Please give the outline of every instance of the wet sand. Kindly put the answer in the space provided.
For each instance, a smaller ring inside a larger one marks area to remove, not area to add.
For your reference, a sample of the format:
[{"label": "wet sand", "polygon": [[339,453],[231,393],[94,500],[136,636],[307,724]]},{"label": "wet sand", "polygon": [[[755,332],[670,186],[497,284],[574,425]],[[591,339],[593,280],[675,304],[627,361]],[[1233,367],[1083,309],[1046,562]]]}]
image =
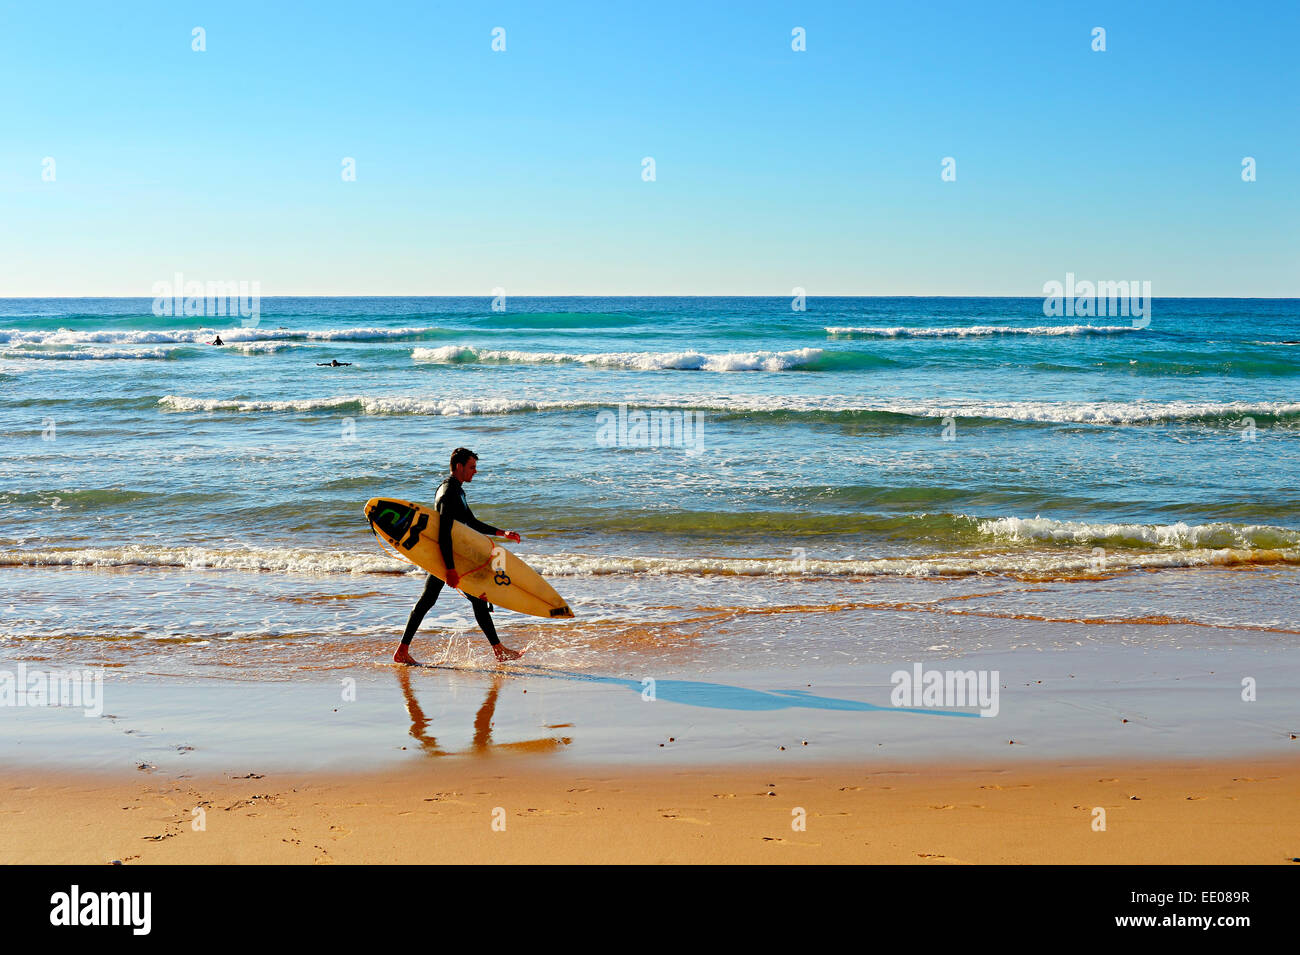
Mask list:
[{"label": "wet sand", "polygon": [[[1070,650],[927,655],[925,669],[997,673],[997,711],[970,706],[893,706],[892,671],[911,673],[919,662],[760,669],[733,667],[700,674],[686,668],[616,669],[603,673],[519,664],[495,666],[484,644],[470,666],[408,668],[381,661],[386,644],[355,655],[373,662],[307,672],[292,681],[270,666],[263,681],[106,672],[96,707],[0,706],[0,765],[19,770],[186,774],[388,771],[419,763],[529,752],[576,773],[588,767],[736,767],[773,764],[788,771],[811,765],[875,765],[882,761],[923,766],[1056,764],[1102,758],[1190,762],[1239,758],[1286,759],[1300,751],[1300,669],[1291,650],[1083,647]],[[49,663],[27,663],[28,676]]]},{"label": "wet sand", "polygon": [[1123,863],[1291,864],[1300,853],[1295,797],[1300,790],[1300,759],[1159,764],[1105,761],[1015,767],[818,766],[789,769],[586,768],[575,773],[539,763],[535,757],[500,755],[483,759],[430,763],[378,773],[155,778],[41,772],[0,787],[0,863],[566,863]]},{"label": "wet sand", "polygon": [[[0,863],[342,863],[681,862],[1287,864],[1299,856],[1300,671],[1289,643],[1267,648],[1225,638],[1217,647],[1188,645],[1196,634],[1167,627],[1170,647],[1125,647],[1121,629],[1057,625],[1070,650],[1020,646],[960,655],[938,645],[907,660],[755,668],[725,657],[711,670],[626,663],[605,673],[522,664],[496,668],[476,646],[466,666],[406,668],[382,661],[387,642],[357,648],[349,665],[305,668],[286,681],[283,668],[267,667],[268,678],[109,670],[94,707],[12,706],[0,718]],[[891,705],[891,671],[913,663],[998,673],[999,700],[987,719],[968,704],[932,712]],[[1106,631],[1109,645],[1088,644],[1086,631]]]}]

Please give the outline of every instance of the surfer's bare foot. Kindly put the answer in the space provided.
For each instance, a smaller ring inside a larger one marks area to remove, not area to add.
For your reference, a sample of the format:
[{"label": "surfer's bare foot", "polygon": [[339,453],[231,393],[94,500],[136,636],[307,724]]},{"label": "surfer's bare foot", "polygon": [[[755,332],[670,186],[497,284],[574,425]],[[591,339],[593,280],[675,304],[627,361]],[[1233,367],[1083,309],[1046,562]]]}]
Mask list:
[{"label": "surfer's bare foot", "polygon": [[393,662],[410,665],[418,665],[418,663],[410,654],[408,644],[400,644],[393,656]]},{"label": "surfer's bare foot", "polygon": [[498,644],[493,647],[497,661],[509,661],[518,659],[522,656],[522,652],[510,649],[501,644]]}]

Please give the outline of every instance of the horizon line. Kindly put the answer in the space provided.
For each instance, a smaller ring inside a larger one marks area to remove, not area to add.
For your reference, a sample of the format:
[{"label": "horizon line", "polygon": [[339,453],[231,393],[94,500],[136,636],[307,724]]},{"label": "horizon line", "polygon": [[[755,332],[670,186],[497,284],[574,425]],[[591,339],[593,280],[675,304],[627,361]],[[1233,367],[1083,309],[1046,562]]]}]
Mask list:
[{"label": "horizon line", "polygon": [[[791,294],[667,293],[506,293],[505,298],[657,298],[727,298],[790,299]],[[423,298],[482,298],[491,300],[499,296],[490,293],[391,293],[377,294],[355,293],[294,293],[258,294],[259,299],[294,298],[383,298],[400,299]],[[868,294],[805,294],[804,299],[862,298],[906,298],[1041,299],[1049,297],[1040,292],[1035,294],[930,294],[916,293]],[[1300,300],[1298,295],[1152,295],[1150,299],[1209,300],[1268,300],[1285,301]],[[155,295],[0,295],[0,301],[102,299],[155,299]],[[173,295],[169,298],[185,298],[193,296]]]}]

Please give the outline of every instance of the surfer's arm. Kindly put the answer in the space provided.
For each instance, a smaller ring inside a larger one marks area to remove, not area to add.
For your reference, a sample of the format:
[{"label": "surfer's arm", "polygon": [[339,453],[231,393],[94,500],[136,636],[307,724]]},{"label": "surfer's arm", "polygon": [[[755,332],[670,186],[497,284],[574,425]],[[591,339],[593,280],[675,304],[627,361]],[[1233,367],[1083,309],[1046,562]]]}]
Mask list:
[{"label": "surfer's arm", "polygon": [[501,529],[477,519],[467,507],[464,516],[461,518],[462,522],[483,534],[490,536],[504,536],[505,532]]},{"label": "surfer's arm", "polygon": [[446,502],[446,497],[439,504],[438,508],[439,516],[438,546],[447,572],[455,571],[454,557],[451,532],[453,523],[457,518],[450,507],[444,509],[442,505]]}]

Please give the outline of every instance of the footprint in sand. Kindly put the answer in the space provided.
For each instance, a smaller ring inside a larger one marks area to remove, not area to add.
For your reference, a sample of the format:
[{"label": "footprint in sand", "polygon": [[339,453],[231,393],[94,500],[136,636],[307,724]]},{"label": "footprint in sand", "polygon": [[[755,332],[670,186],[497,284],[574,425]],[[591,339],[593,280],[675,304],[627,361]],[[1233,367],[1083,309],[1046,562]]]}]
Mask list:
[{"label": "footprint in sand", "polygon": [[271,805],[279,806],[282,802],[278,797],[268,794],[258,794],[252,796],[247,799],[239,800],[224,808],[227,811],[255,806],[260,807]]},{"label": "footprint in sand", "polygon": [[693,817],[683,816],[671,811],[665,812],[660,811],[663,818],[670,819],[677,821],[706,826],[711,825],[708,821],[703,820]]}]

